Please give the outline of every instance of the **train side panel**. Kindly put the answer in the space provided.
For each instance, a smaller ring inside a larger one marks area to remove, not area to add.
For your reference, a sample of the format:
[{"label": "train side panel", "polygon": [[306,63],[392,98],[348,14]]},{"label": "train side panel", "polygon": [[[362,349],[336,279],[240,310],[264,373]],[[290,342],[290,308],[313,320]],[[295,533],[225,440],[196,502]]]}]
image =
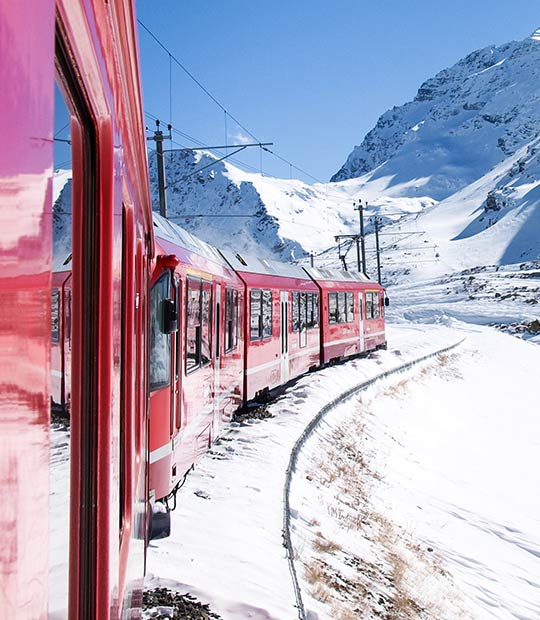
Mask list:
[{"label": "train side panel", "polygon": [[158,254],[153,280],[157,279],[156,272],[163,261],[175,261],[174,267],[170,268],[171,295],[175,300],[178,316],[178,326],[170,345],[167,376],[151,390],[150,425],[150,492],[157,500],[162,499],[175,490],[191,467],[221,432],[224,425],[243,401],[243,358],[244,336],[244,289],[241,281],[215,250],[172,224],[155,215],[157,230]]},{"label": "train side panel", "polygon": [[54,3],[50,0],[22,0],[15,3],[3,2],[0,18],[0,82],[3,86],[0,101],[0,124],[2,139],[0,155],[0,422],[0,609],[4,618],[30,619],[47,617],[48,581],[48,489],[49,485],[50,331],[52,242],[52,191],[54,76]]},{"label": "train side panel", "polygon": [[144,567],[144,551],[146,535],[146,427],[146,402],[134,386],[146,386],[140,357],[144,355],[146,290],[148,275],[148,260],[152,252],[152,230],[145,144],[138,76],[134,18],[130,1],[111,4],[57,0],[57,52],[58,80],[71,113],[71,137],[73,162],[72,231],[73,259],[73,302],[71,424],[70,556],[69,615],[108,619],[130,614],[130,608],[139,608]]}]

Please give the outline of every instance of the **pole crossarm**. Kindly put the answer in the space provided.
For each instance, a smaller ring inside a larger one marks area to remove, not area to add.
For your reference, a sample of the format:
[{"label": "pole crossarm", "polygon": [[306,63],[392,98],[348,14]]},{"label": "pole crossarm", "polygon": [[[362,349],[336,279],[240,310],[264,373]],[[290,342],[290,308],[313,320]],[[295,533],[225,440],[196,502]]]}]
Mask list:
[{"label": "pole crossarm", "polygon": [[259,143],[237,144],[225,145],[211,146],[195,147],[191,148],[189,147],[174,149],[167,149],[163,152],[190,152],[194,151],[215,150],[233,148],[231,149],[239,148],[260,147],[272,145],[275,143]]}]

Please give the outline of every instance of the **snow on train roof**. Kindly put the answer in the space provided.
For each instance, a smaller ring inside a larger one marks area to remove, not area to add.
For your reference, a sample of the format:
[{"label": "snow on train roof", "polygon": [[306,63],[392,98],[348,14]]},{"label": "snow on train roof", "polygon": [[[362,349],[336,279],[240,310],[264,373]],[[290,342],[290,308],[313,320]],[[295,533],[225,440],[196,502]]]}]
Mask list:
[{"label": "snow on train roof", "polygon": [[220,264],[225,264],[224,259],[216,248],[194,236],[183,228],[154,212],[153,215],[154,229],[154,233],[156,237],[167,240],[180,246],[200,256]]},{"label": "snow on train roof", "polygon": [[289,263],[266,259],[225,250],[219,250],[223,256],[235,271],[254,274],[261,274],[278,276],[305,280],[309,279],[304,271],[300,266]]},{"label": "snow on train roof", "polygon": [[52,270],[54,273],[67,271],[71,271],[72,267],[72,253],[61,252],[54,255],[53,258],[53,265]]},{"label": "snow on train roof", "polygon": [[335,269],[325,268],[304,267],[305,271],[316,281],[327,281],[370,282],[371,280],[362,273],[355,271],[347,271]]}]

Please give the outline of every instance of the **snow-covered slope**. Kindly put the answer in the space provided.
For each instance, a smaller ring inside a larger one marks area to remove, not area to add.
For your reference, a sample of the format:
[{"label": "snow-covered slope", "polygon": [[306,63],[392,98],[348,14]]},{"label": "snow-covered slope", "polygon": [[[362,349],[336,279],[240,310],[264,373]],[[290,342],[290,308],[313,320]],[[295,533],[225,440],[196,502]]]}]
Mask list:
[{"label": "snow-covered slope", "polygon": [[[168,218],[202,239],[216,246],[287,260],[307,260],[309,253],[322,254],[325,263],[339,263],[334,236],[358,232],[358,218],[352,203],[359,198],[358,191],[361,186],[363,200],[369,200],[368,214],[378,214],[384,222],[392,222],[407,214],[414,214],[435,203],[433,199],[392,196],[380,196],[377,187],[367,188],[356,180],[338,184],[308,184],[296,179],[281,179],[244,171],[226,161],[218,162],[214,156],[205,152],[172,151],[165,154]],[[154,210],[159,211],[156,160],[154,155],[150,156],[150,175]]]},{"label": "snow-covered slope", "polygon": [[473,52],[452,67],[443,70],[420,86],[414,101],[385,112],[359,146],[354,149],[343,166],[331,180],[338,181],[369,174],[366,180],[385,179],[388,187],[408,185],[404,190],[409,195],[427,195],[440,200],[471,183],[537,136],[540,122],[540,40],[536,33],[530,38],[496,47],[489,47]]},{"label": "snow-covered slope", "polygon": [[[340,264],[335,236],[358,233],[358,220],[352,204],[357,201],[367,202],[366,233],[373,232],[373,216],[378,215],[384,228],[382,239],[384,277],[438,275],[486,264],[508,264],[540,258],[540,242],[536,231],[540,222],[540,158],[540,36],[538,32],[527,39],[477,51],[422,84],[414,101],[385,113],[329,184],[310,185],[294,179],[280,179],[244,172],[227,161],[217,162],[211,154],[180,151],[167,154],[166,164],[170,218],[213,245],[303,261],[313,251],[317,264]],[[368,273],[375,274],[374,239],[368,236]],[[354,246],[350,242],[341,247],[350,248],[346,259],[350,269],[356,266]],[[151,177],[157,210],[156,162],[151,157]]]}]

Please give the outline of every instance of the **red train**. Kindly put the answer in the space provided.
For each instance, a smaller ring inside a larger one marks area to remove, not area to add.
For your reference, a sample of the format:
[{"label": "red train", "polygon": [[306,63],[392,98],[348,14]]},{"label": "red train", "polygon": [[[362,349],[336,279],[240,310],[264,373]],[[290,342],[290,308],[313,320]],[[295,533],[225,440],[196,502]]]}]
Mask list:
[{"label": "red train", "polygon": [[[218,251],[158,216],[152,217],[139,78],[135,20],[131,0],[22,0],[4,4],[0,21],[0,81],[11,86],[0,101],[3,144],[0,154],[0,186],[2,231],[0,285],[2,304],[0,418],[0,616],[8,618],[139,618],[146,546],[150,537],[167,534],[168,512],[160,506],[175,490],[199,454],[207,448],[239,405],[319,365],[384,346],[384,290],[360,275],[306,269]],[[55,81],[67,108],[72,157],[72,257],[53,267],[53,158]],[[70,414],[70,440],[51,429],[51,398],[55,407]],[[62,471],[53,465],[63,454]]]},{"label": "red train", "polygon": [[[317,367],[386,346],[384,323],[384,289],[361,274],[327,269],[315,269],[217,250],[159,215],[153,214],[156,255],[151,275],[149,345],[149,495],[152,501],[165,500],[174,493],[188,471],[221,432],[224,425],[246,401],[266,395],[269,391]],[[59,407],[69,400],[69,340],[66,328],[69,324],[70,279],[68,272],[53,273],[53,299],[59,299],[60,314],[53,322],[53,350],[62,347],[65,357],[58,351],[53,357],[53,387],[58,377],[62,390],[53,391],[53,407]],[[159,509],[157,514],[161,520],[160,536],[168,530],[166,513]]]}]

